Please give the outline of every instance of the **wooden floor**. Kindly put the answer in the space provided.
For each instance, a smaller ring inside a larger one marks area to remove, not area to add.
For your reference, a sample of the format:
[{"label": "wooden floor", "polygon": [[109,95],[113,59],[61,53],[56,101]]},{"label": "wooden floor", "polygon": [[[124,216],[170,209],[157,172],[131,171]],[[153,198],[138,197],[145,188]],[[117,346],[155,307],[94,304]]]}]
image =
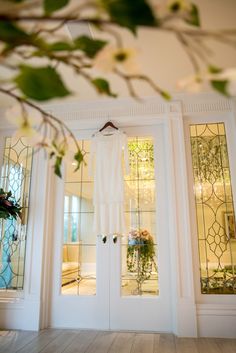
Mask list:
[{"label": "wooden floor", "polygon": [[189,338],[177,338],[171,334],[136,333],[124,332],[107,332],[68,330],[63,330],[47,329],[39,332],[19,331],[0,331],[0,353],[36,353],[40,352],[45,353],[128,353],[236,353],[236,339],[202,338],[195,339]]}]

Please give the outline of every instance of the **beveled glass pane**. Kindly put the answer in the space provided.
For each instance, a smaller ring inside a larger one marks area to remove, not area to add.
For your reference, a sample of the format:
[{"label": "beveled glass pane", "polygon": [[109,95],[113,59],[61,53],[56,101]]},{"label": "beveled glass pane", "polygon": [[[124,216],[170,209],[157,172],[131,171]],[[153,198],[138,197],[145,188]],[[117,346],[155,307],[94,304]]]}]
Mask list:
[{"label": "beveled glass pane", "polygon": [[124,179],[129,180],[149,180],[155,179],[154,162],[154,147],[152,139],[148,137],[138,137],[136,138],[128,139],[129,158],[130,166],[130,174]]},{"label": "beveled glass pane", "polygon": [[32,162],[33,149],[28,144],[26,139],[22,138],[14,141],[10,138],[6,138],[3,156],[3,164],[1,170],[1,181],[0,186],[5,191],[11,191],[14,198],[19,201],[22,207],[22,212],[21,219],[8,219],[0,222],[0,289],[9,289],[14,290],[23,289],[24,277],[25,251],[26,247],[27,229],[29,205],[30,182],[31,178]]},{"label": "beveled glass pane", "polygon": [[138,207],[138,181],[136,180],[127,180],[125,183],[124,187],[125,201],[125,206],[124,204],[125,211],[131,212],[136,211],[137,211]]},{"label": "beveled glass pane", "polygon": [[80,141],[79,144],[85,157],[85,162],[81,167],[79,172],[73,173],[74,167],[71,162],[66,162],[65,167],[66,171],[65,180],[64,217],[64,234],[62,270],[62,285],[61,290],[63,295],[96,295],[96,238],[93,231],[93,215],[94,211],[93,202],[93,184],[88,175],[88,164],[90,141]]},{"label": "beveled glass pane", "polygon": [[135,138],[129,138],[128,143],[131,172],[129,176],[125,178],[125,215],[128,234],[122,239],[121,252],[122,273],[121,274],[121,292],[122,296],[133,296],[137,295],[148,296],[158,295],[159,291],[158,287],[157,264],[156,227],[156,213],[155,200],[156,196],[154,164],[154,150],[153,139],[149,137],[137,137]]},{"label": "beveled glass pane", "polygon": [[140,181],[139,184],[139,190],[138,194],[139,200],[139,209],[142,211],[155,211],[156,207],[155,202],[156,202],[156,198],[155,196],[156,192],[155,187],[155,180],[146,180],[144,181]]},{"label": "beveled glass pane", "polygon": [[209,124],[194,125],[190,126],[192,159],[193,165],[195,198],[198,233],[200,270],[201,282],[201,291],[205,294],[236,294],[236,234],[235,217],[231,184],[230,171],[224,123]]},{"label": "beveled glass pane", "polygon": [[96,295],[96,245],[85,245],[81,243],[66,243],[63,245],[62,258],[62,287],[61,291],[63,295]]}]

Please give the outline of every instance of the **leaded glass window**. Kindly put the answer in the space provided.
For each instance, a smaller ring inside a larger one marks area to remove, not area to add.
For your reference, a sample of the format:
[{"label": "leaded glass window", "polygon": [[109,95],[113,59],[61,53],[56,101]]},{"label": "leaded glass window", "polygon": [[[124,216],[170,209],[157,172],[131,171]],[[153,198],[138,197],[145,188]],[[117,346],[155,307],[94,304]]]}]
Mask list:
[{"label": "leaded glass window", "polygon": [[93,186],[93,182],[88,174],[88,162],[90,147],[90,141],[78,141],[86,163],[83,163],[78,171],[74,172],[76,165],[72,162],[65,161],[64,213],[64,239],[62,253],[62,265],[61,290],[63,295],[96,295],[96,238],[93,231]]},{"label": "leaded glass window", "polygon": [[233,198],[231,183],[230,169],[225,128],[224,123],[214,123],[210,124],[190,125],[191,144],[195,199],[199,252],[201,283],[201,292],[205,294],[236,294],[236,233],[235,218]]},{"label": "leaded glass window", "polygon": [[20,138],[17,142],[10,138],[6,138],[5,142],[5,146],[3,154],[3,162],[1,170],[1,178],[0,187],[4,189],[4,191],[11,191],[15,199],[18,200],[22,208],[22,215],[21,219],[13,220],[15,219],[1,220],[0,223],[0,289],[4,290],[8,289],[15,290],[23,289],[24,281],[25,253],[26,247],[29,204],[30,183],[32,167],[32,149],[24,138]]},{"label": "leaded glass window", "polygon": [[153,138],[149,137],[137,137],[128,139],[129,158],[130,166],[130,174],[125,179],[125,207],[126,221],[128,228],[127,234],[122,240],[122,296],[128,296],[140,295],[145,296],[154,296],[159,294],[158,284],[157,257],[156,230],[156,187],[154,157],[154,147]]}]

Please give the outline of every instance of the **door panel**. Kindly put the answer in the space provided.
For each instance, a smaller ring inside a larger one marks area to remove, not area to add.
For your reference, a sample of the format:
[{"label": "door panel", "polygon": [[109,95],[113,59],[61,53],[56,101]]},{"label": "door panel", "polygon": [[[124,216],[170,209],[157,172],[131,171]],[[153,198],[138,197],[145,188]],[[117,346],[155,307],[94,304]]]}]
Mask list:
[{"label": "door panel", "polygon": [[[168,242],[167,214],[164,153],[164,132],[161,126],[126,128],[125,131],[129,138],[129,146],[131,173],[125,177],[125,215],[127,222],[127,231],[125,235],[114,242],[112,237],[108,237],[107,242],[103,243],[102,239],[93,234],[93,206],[92,201],[93,183],[88,174],[87,165],[83,165],[79,172],[73,173],[73,162],[67,162],[64,181],[57,180],[55,229],[54,240],[54,262],[51,321],[51,327],[72,327],[83,328],[162,331],[171,331],[170,296]],[[80,143],[87,160],[89,155],[89,141],[85,140]],[[137,232],[142,235],[137,244]],[[146,238],[152,241],[146,242]],[[84,138],[79,136],[80,141]]]},{"label": "door panel", "polygon": [[55,207],[56,212],[55,217],[54,250],[55,248],[54,262],[51,320],[51,326],[58,327],[94,328],[107,329],[109,326],[109,279],[108,262],[109,256],[108,244],[104,244],[101,238],[94,235],[92,227],[93,221],[93,205],[92,201],[93,183],[88,174],[89,141],[85,140],[84,141],[82,135],[80,139],[80,146],[85,156],[86,164],[83,164],[79,171],[74,173],[75,166],[72,161],[65,161],[64,181],[57,179]]},{"label": "door panel", "polygon": [[[115,244],[111,242],[110,246],[113,274],[110,278],[110,329],[117,329],[159,331],[171,331],[171,305],[169,275],[170,267],[168,253],[168,225],[165,221],[167,213],[167,194],[165,182],[164,143],[164,132],[161,126],[148,128],[135,128],[126,129],[129,139],[130,162],[131,172],[126,181],[126,216],[128,220],[128,232],[126,236],[119,240]],[[152,236],[152,241],[141,241],[145,237]],[[141,239],[137,236],[141,235]]]}]

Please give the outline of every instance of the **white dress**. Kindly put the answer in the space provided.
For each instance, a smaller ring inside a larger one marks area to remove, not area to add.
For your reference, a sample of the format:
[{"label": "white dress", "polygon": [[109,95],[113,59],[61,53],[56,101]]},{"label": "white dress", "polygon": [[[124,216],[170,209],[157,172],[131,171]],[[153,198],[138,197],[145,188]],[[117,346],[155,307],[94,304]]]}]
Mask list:
[{"label": "white dress", "polygon": [[[94,212],[94,230],[97,235],[108,235],[121,234],[125,233],[124,208],[124,165],[127,175],[129,172],[129,164],[127,142],[127,138],[125,134],[119,130],[112,130],[112,134],[106,135],[98,131],[91,140],[91,144],[89,168],[90,175],[94,174],[94,192],[93,196]],[[123,164],[123,157],[125,163]]]}]

